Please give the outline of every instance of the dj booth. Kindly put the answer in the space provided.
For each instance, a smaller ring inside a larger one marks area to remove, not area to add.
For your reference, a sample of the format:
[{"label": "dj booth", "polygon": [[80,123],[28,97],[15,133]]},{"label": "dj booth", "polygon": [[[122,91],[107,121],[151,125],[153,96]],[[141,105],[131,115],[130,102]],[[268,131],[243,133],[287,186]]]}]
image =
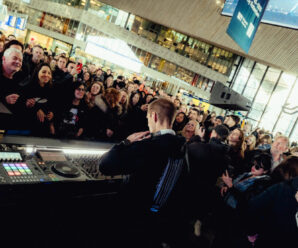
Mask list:
[{"label": "dj booth", "polygon": [[0,231],[3,238],[1,242],[7,243],[9,247],[109,247],[107,243],[113,238],[113,231],[117,229],[116,217],[117,205],[117,194],[123,185],[124,176],[107,177],[101,174],[98,169],[98,163],[101,156],[111,148],[114,144],[106,143],[68,140],[15,136],[5,136],[0,141],[0,207],[2,214]]}]

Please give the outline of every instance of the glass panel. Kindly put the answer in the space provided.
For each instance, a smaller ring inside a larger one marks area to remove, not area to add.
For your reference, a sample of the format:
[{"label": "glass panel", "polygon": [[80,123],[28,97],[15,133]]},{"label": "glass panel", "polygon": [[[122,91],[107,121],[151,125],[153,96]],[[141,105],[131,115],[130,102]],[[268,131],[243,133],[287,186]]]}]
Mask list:
[{"label": "glass panel", "polygon": [[252,67],[254,63],[255,62],[246,58],[241,68],[233,86],[233,90],[241,94],[242,90],[243,90],[248,78]]},{"label": "glass panel", "polygon": [[248,117],[249,117],[257,121],[259,121],[259,120],[266,105],[269,99],[273,89],[276,81],[277,81],[281,71],[276,69],[270,68],[269,68],[267,72],[263,82],[257,94],[252,106],[252,110],[249,113]]},{"label": "glass panel", "polygon": [[279,115],[289,93],[296,79],[296,77],[292,75],[285,73],[284,72],[277,86],[277,87],[273,93],[270,101],[261,121],[260,126],[265,128],[267,130],[272,131],[274,125],[277,120],[278,116]]},{"label": "glass panel", "polygon": [[273,132],[276,133],[276,132],[280,132],[285,135],[288,136],[292,128],[295,123],[296,119],[298,116],[298,114],[290,114],[282,113]]},{"label": "glass panel", "polygon": [[291,92],[287,102],[284,106],[283,111],[280,117],[274,130],[274,131],[278,132],[279,131],[288,136],[298,116],[298,93],[297,95],[298,90],[298,86],[297,79],[295,85]]},{"label": "glass panel", "polygon": [[298,121],[291,135],[290,139],[292,142],[295,141],[297,142],[298,140]]},{"label": "glass panel", "polygon": [[251,76],[248,82],[244,92],[243,95],[244,96],[251,100],[253,100],[259,86],[261,80],[265,72],[266,68],[266,66],[258,63],[255,66]]}]

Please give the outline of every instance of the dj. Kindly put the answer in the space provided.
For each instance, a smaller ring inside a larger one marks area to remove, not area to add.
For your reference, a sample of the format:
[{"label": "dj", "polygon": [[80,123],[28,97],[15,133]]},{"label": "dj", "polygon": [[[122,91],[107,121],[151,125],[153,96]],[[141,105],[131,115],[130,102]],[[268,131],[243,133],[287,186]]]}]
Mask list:
[{"label": "dj", "polygon": [[[165,173],[165,169],[168,163],[168,157],[175,158],[181,155],[181,149],[186,140],[182,137],[178,137],[171,128],[175,117],[176,109],[175,105],[171,101],[161,98],[149,103],[147,116],[149,129],[150,131],[135,133],[129,136],[119,144],[115,145],[108,153],[104,154],[99,163],[99,170],[105,175],[123,175],[130,174],[129,181],[125,188],[124,198],[121,204],[122,213],[127,216],[129,222],[139,221],[137,225],[138,230],[146,225],[147,231],[142,232],[148,234],[148,238],[145,237],[141,238],[140,231],[133,237],[143,239],[142,246],[147,242],[152,241],[153,236],[149,232],[157,228],[155,224],[151,225],[150,221],[160,214],[157,209],[153,207],[156,192]],[[170,195],[172,200],[175,196],[175,191],[173,190]],[[150,219],[149,222],[144,221]]]}]

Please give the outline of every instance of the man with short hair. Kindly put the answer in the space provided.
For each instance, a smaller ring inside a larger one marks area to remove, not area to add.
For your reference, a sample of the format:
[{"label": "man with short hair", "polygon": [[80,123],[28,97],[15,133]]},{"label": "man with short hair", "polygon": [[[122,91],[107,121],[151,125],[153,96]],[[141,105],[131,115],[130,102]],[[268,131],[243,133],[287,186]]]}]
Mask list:
[{"label": "man with short hair", "polygon": [[[161,214],[166,213],[171,216],[170,208],[175,208],[176,204],[165,203],[160,211],[154,203],[156,199],[158,185],[166,174],[166,170],[169,158],[177,158],[181,153],[181,148],[186,140],[182,137],[176,136],[172,129],[172,125],[176,114],[176,106],[170,101],[164,98],[160,98],[149,104],[147,116],[149,129],[151,131],[135,133],[129,136],[119,144],[114,146],[110,151],[103,155],[99,163],[99,170],[105,175],[130,174],[129,181],[126,188],[124,196],[124,200],[121,204],[120,210],[124,211],[123,215],[129,219],[128,223],[124,221],[125,225],[125,229],[129,230],[128,224],[134,223],[141,230],[146,228],[150,229],[139,233],[141,234],[133,237],[133,242],[137,239],[142,240],[142,234],[147,235],[148,232],[155,232],[160,226],[155,223],[151,225],[146,221],[154,221]],[[166,191],[171,195],[169,196],[173,201],[176,193],[175,188],[175,183],[167,177],[168,181],[167,189],[174,187],[173,191]],[[155,234],[149,235],[151,239],[145,242],[152,242],[156,238]],[[172,175],[179,175],[180,172],[173,168]],[[177,221],[177,214],[170,219],[174,222]],[[152,214],[152,219],[144,218]],[[166,231],[165,227],[162,231]]]},{"label": "man with short hair", "polygon": [[53,75],[52,79],[53,85],[58,84],[64,83],[63,82],[65,78],[67,69],[66,67],[67,63],[67,59],[66,57],[61,55],[58,59],[57,64],[54,71],[53,70]]},{"label": "man with short hair", "polygon": [[289,146],[289,141],[288,137],[281,135],[277,137],[276,138],[272,144],[270,149],[270,153],[272,156],[272,163],[271,172],[281,163],[283,159],[282,155],[288,150]]},{"label": "man with short hair", "polygon": [[2,103],[9,105],[14,105],[17,101],[20,95],[19,94],[19,88],[17,83],[15,79],[14,78],[15,73],[19,71],[20,70],[22,65],[23,55],[21,51],[15,48],[8,48],[4,53],[2,59],[1,71],[0,76],[0,94]]},{"label": "man with short hair", "polygon": [[193,120],[197,121],[200,114],[200,111],[199,110],[195,108],[191,108],[188,116],[189,120]]},{"label": "man with short hair", "polygon": [[[32,53],[31,55],[27,54],[24,55],[24,61],[22,69],[23,75],[24,77],[28,76],[31,78],[36,68],[44,57],[44,52],[43,48],[39,45],[35,45],[32,49]],[[24,75],[25,74],[27,75]]]},{"label": "man with short hair", "polygon": [[67,72],[73,76],[77,74],[76,65],[76,63],[75,62],[70,60],[67,64],[66,69],[67,67]]}]

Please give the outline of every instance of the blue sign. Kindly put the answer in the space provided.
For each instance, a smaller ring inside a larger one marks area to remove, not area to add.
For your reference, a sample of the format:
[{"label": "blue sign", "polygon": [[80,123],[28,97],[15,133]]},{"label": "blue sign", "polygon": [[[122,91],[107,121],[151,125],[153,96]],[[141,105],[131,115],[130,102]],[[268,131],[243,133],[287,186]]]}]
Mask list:
[{"label": "blue sign", "polygon": [[10,16],[12,15],[8,16],[8,21],[7,19],[6,25],[11,27],[15,27],[15,25],[16,17],[14,16]]},{"label": "blue sign", "polygon": [[205,99],[195,96],[194,96],[191,94],[185,93],[185,92],[182,94],[188,97],[193,98],[202,102],[204,102],[208,103],[209,101]]},{"label": "blue sign", "polygon": [[26,25],[26,20],[25,18],[17,17],[16,22],[15,28],[17,29],[24,30]]},{"label": "blue sign", "polygon": [[[290,0],[270,0],[267,6],[261,22],[264,23],[282,26],[285,27],[293,28],[294,29],[298,29],[298,1]],[[232,16],[239,0],[226,0],[225,3],[222,13],[223,15]]]},{"label": "blue sign", "polygon": [[267,4],[270,0],[239,0],[228,28],[227,31],[228,35],[247,53],[248,53],[256,32],[265,10]]}]

